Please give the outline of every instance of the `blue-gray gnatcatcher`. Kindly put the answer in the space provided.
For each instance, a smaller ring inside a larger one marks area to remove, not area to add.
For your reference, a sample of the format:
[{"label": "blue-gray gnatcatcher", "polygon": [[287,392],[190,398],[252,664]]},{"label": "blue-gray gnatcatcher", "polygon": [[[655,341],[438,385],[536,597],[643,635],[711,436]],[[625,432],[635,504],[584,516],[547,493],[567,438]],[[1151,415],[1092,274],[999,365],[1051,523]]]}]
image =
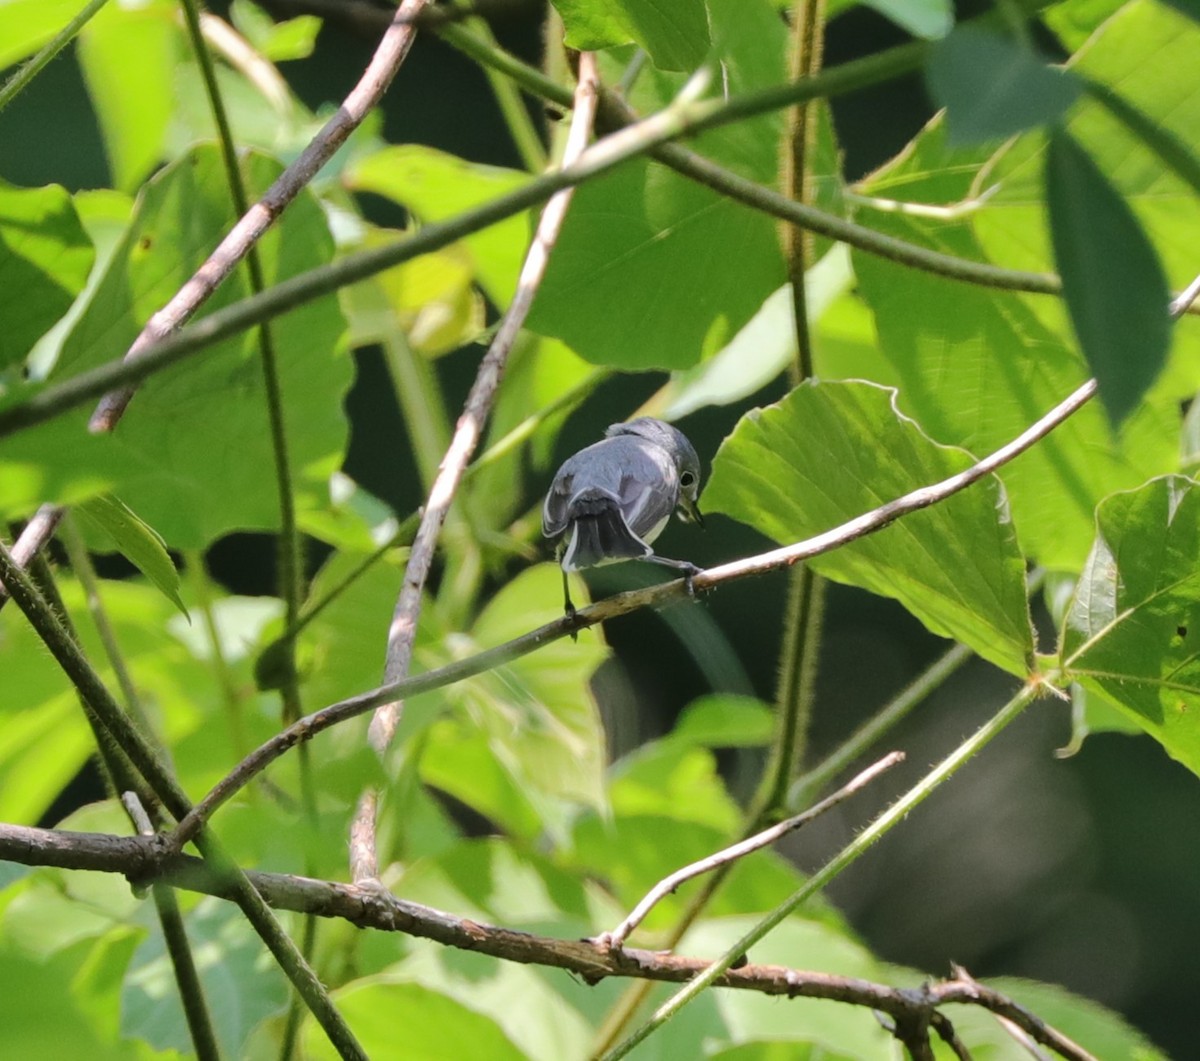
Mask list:
[{"label": "blue-gray gnatcatcher", "polygon": [[574,615],[566,573],[588,567],[629,559],[642,559],[679,569],[689,579],[700,570],[694,565],[656,555],[650,546],[676,510],[683,520],[704,525],[696,502],[700,484],[700,463],[694,447],[680,431],[661,420],[645,417],[608,427],[605,439],[574,454],[558,469],[543,506],[543,534],[559,541],[566,614]]}]

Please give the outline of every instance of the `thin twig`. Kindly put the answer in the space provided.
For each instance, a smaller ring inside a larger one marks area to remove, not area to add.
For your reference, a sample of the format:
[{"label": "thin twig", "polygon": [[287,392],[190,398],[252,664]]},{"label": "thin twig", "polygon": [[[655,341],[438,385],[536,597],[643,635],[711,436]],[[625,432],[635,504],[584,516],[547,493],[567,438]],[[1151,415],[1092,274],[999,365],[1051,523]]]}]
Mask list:
[{"label": "thin twig", "polygon": [[[398,932],[505,960],[567,970],[592,983],[608,977],[638,978],[661,982],[686,983],[709,967],[707,960],[633,948],[606,950],[589,941],[547,937],[462,918],[397,897],[383,889],[362,889],[353,885],[284,874],[250,871],[247,875],[256,891],[277,909],[312,913],[387,932]],[[722,973],[718,985],[786,998],[816,998],[858,1005],[899,1017],[949,1003],[974,1004],[1008,1018],[1040,1042],[1073,1061],[1094,1061],[1089,1054],[1012,1000],[975,981],[955,978],[930,985],[921,999],[911,991],[857,978],[751,963]],[[73,832],[0,824],[0,859],[22,864],[123,874],[136,884],[158,879],[179,888],[230,899],[231,888],[202,859],[166,852],[160,838]]]},{"label": "thin twig", "polygon": [[[218,806],[223,804],[274,760],[324,730],[386,703],[425,693],[488,671],[580,630],[646,607],[655,607],[688,598],[684,579],[619,594],[578,610],[573,618],[564,616],[505,643],[444,666],[343,700],[314,712],[264,743],[236,766],[195,807],[172,835],[176,848],[189,840]],[[702,571],[691,578],[695,591],[714,589],[728,581],[785,568],[881,529],[900,517],[943,500],[988,475],[1032,446],[1091,399],[1095,393],[1095,382],[1090,380],[1011,442],[964,471],[938,483],[917,489],[843,524],[804,541]]]},{"label": "thin twig", "polygon": [[614,930],[599,937],[597,941],[600,945],[620,949],[629,936],[659,902],[685,882],[726,865],[772,844],[840,804],[882,774],[904,760],[904,754],[897,751],[889,754],[856,776],[843,787],[809,809],[695,862],[676,870],[653,886],[631,912]]},{"label": "thin twig", "polygon": [[[440,532],[467,464],[480,439],[509,356],[533,302],[570,203],[572,188],[558,191],[546,205],[522,267],[514,297],[481,365],[429,494],[409,555],[388,636],[384,681],[391,685],[408,676],[424,590]],[[585,152],[590,136],[598,92],[598,83],[594,55],[582,52],[574,113],[562,164],[569,167]],[[354,839],[352,863],[356,883],[378,876],[378,859],[374,820],[379,801],[374,793],[364,794],[350,829]],[[402,714],[402,700],[380,703],[369,727],[369,740],[378,755],[385,756]]]},{"label": "thin twig", "polygon": [[[39,554],[56,530],[66,511],[64,507],[51,504],[43,504],[29,521],[12,546],[11,553],[15,563],[23,569],[28,567],[32,559]],[[8,601],[9,595],[4,582],[0,580],[0,609]]]},{"label": "thin twig", "polygon": [[[388,636],[385,681],[391,683],[404,678],[408,672],[422,595],[440,530],[466,466],[480,438],[509,355],[539,287],[571,199],[572,188],[558,191],[546,205],[523,265],[514,298],[480,366],[478,374],[426,502],[420,524],[410,552],[403,583]],[[564,168],[573,164],[584,152],[590,136],[598,89],[592,53],[581,54],[575,114],[563,160]],[[400,704],[382,704],[371,724],[371,741],[377,752],[383,753],[389,745],[399,719]]]},{"label": "thin twig", "polygon": [[[136,359],[157,342],[179,329],[215,291],[269,228],[379,102],[408,53],[416,32],[410,20],[423,9],[428,0],[402,0],[393,22],[388,28],[361,78],[337,110],[298,157],[271,186],[261,199],[242,217],[204,263],[165,306],[153,315],[126,354],[125,360]],[[105,396],[91,418],[89,428],[96,433],[113,430],[135,392],[131,385]]]}]

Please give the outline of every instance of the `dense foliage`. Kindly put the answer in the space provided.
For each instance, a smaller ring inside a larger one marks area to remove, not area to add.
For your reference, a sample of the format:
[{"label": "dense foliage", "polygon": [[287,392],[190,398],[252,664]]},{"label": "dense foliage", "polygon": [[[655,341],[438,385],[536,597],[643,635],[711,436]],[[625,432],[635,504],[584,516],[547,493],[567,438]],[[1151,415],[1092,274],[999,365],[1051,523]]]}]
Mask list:
[{"label": "dense foliage", "polygon": [[[788,545],[965,470],[1011,441],[1094,377],[1098,396],[983,481],[810,562],[821,577],[894,599],[925,626],[1013,676],[1021,688],[964,760],[1040,693],[1073,697],[1077,743],[1098,730],[1141,731],[1200,774],[1200,485],[1190,477],[1200,445],[1200,324],[1174,299],[1200,270],[1200,29],[1194,4],[1068,0],[1040,9],[1010,0],[989,17],[957,23],[946,0],[877,0],[915,42],[815,77],[805,164],[816,234],[797,251],[779,237],[789,105],[790,19],[822,6],[753,0],[556,0],[547,14],[547,70],[515,67],[493,83],[526,169],[499,169],[417,144],[390,144],[370,116],[257,243],[256,261],[221,284],[196,319],[252,307],[240,326],[147,377],[113,433],[88,432],[94,400],[57,402],[64,382],[121,359],[149,319],[197,271],[240,214],[194,34],[175,0],[0,0],[0,67],[27,61],[86,6],[98,8],[57,63],[79,63],[107,157],[111,188],[0,187],[0,514],[15,536],[42,505],[66,506],[54,571],[30,569],[74,627],[86,658],[141,724],[194,801],[294,717],[377,686],[414,525],[345,474],[354,350],[382,348],[423,492],[432,483],[456,421],[439,359],[488,344],[516,282],[565,124],[535,121],[515,90],[562,109],[574,86],[564,47],[597,51],[601,76],[639,116],[676,113],[704,127],[681,142],[720,168],[703,184],[647,138],[621,164],[581,180],[482,441],[447,520],[416,638],[413,672],[425,672],[501,644],[561,616],[560,574],[540,542],[539,504],[572,408],[615,373],[669,372],[645,409],[670,420],[740,401],[795,369],[797,326],[812,333],[813,375],[735,425],[715,455],[701,505]],[[399,895],[466,919],[573,941],[611,928],[665,874],[739,839],[750,822],[718,771],[718,749],[762,750],[784,802],[754,807],[763,821],[801,810],[818,796],[778,745],[809,687],[774,706],[717,692],[691,703],[671,733],[610,764],[592,680],[610,654],[599,626],[407,701],[394,753],[381,764],[361,715],[284,756],[214,816],[212,830],[240,867],[345,881],[348,827],[362,791],[381,786],[380,878]],[[165,1057],[195,1053],[154,904],[119,875],[3,862],[0,866],[0,1053],[94,1058]],[[600,983],[322,917],[310,955],[335,1004],[371,1058],[581,1058],[633,1031],[648,1014],[606,1027],[629,979]],[[12,601],[0,613],[0,822],[34,826],[97,750],[72,683]],[[202,19],[247,196],[259,198],[322,126],[279,72],[310,53],[322,22],[298,3],[286,21],[235,0],[229,26]],[[868,1007],[711,988],[635,1048],[634,1057],[897,1057],[897,1041]],[[232,1057],[337,1056],[311,1014],[289,1042],[289,983],[234,904],[177,890],[221,1052]],[[920,69],[941,114],[869,178],[848,184],[825,98]],[[899,968],[876,956],[819,894],[798,906],[751,950],[750,959],[906,987],[946,971]],[[806,885],[789,861],[767,850],[740,862],[688,930],[679,952],[716,957]],[[248,530],[303,536],[320,566],[298,598],[237,596],[209,577],[203,557],[216,544]],[[990,982],[1101,1058],[1163,1056],[1118,1016],[1050,984]],[[983,1009],[956,1007],[953,1026],[976,1057],[1025,1058],[1025,1047]],[[76,810],[55,827],[127,836],[131,823],[115,797]],[[683,918],[694,884],[659,904],[633,943],[656,948]],[[494,64],[501,54],[481,21],[430,28]],[[317,280],[301,303],[259,313],[261,294],[294,277]],[[1039,644],[1030,615],[1044,590],[1057,632]],[[98,579],[87,556],[120,553],[131,574]],[[799,322],[786,281],[805,263],[806,313]],[[912,807],[960,765],[954,761],[904,797]],[[264,335],[276,351],[277,374],[262,372]],[[486,227],[474,210],[512,200]],[[305,919],[283,912],[284,927],[300,940]],[[747,182],[776,197],[751,205]]]}]

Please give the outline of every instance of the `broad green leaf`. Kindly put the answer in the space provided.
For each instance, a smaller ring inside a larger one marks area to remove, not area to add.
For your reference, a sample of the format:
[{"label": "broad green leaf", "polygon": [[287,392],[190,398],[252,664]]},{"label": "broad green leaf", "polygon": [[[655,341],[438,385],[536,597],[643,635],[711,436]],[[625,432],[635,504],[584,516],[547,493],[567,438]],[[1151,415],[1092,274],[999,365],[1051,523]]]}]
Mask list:
[{"label": "broad green leaf", "polygon": [[[334,994],[335,1003],[372,1061],[504,1061],[523,1061],[527,1055],[520,1051],[492,1019],[442,993],[415,983],[390,981],[386,976],[359,979]],[[306,1018],[302,1034],[305,1056],[319,1061],[340,1056],[311,1016]]]},{"label": "broad green leaf", "polygon": [[[596,1028],[580,1011],[581,1007],[596,1008],[595,989],[573,977],[547,977],[543,969],[421,942],[403,960],[388,967],[384,975],[399,981],[413,982],[447,996],[494,1021],[517,1047],[540,1061],[587,1057],[592,1047]],[[589,934],[592,926],[586,921],[572,925],[576,936]],[[445,904],[444,893],[439,892],[435,901]],[[539,922],[539,931],[550,931],[543,922]],[[520,886],[521,881],[513,879],[509,886]]]},{"label": "broad green leaf", "polygon": [[0,70],[9,67],[32,54],[49,41],[83,8],[87,0],[4,0],[0,5],[0,22],[4,29],[0,36]]},{"label": "broad green leaf", "polygon": [[760,746],[769,743],[774,724],[772,708],[752,697],[721,693],[708,695],[695,700],[685,708],[671,733],[671,739],[715,748]]},{"label": "broad green leaf", "polygon": [[[246,1039],[258,1023],[285,1008],[288,996],[287,981],[248,922],[235,905],[208,897],[186,916],[185,925],[217,1040],[225,1057],[241,1057]],[[187,1052],[193,1048],[176,986],[172,963],[160,931],[155,931],[137,948],[124,981],[121,1000],[121,1029],[123,1036],[142,1040],[161,1050],[172,1049]]]},{"label": "broad green leaf", "polygon": [[68,192],[56,185],[38,189],[19,189],[0,181],[0,318],[5,322],[0,332],[0,369],[21,362],[37,339],[66,312],[85,284],[94,256],[91,240],[85,232]]},{"label": "broad green leaf", "polygon": [[[100,944],[85,942],[50,956],[29,954],[17,948],[7,936],[0,934],[0,1024],[4,1029],[4,1049],[16,1057],[45,1057],[49,1048],[56,1056],[88,1059],[92,1061],[143,1061],[155,1055],[141,1045],[121,1041],[107,1020],[97,1019],[94,1005],[80,1005],[63,986],[77,984],[95,964],[95,954]],[[127,928],[114,929],[114,938],[134,939]],[[106,946],[110,958],[121,957]],[[111,1014],[115,1001],[104,1007]]]},{"label": "broad green leaf", "polygon": [[[528,175],[517,171],[471,163],[434,149],[418,145],[390,146],[352,162],[343,179],[352,190],[379,194],[405,207],[423,222],[441,221],[512,191],[529,180]],[[460,246],[465,247],[482,288],[497,305],[506,307],[511,300],[529,237],[528,221],[518,214],[465,238]]]},{"label": "broad green leaf", "polygon": [[[784,285],[765,300],[759,309],[726,346],[700,365],[675,374],[659,396],[664,408],[656,414],[673,421],[709,404],[725,405],[748,397],[778,377],[794,359],[796,351],[795,324],[791,285]],[[805,277],[806,309],[810,328],[819,329],[825,312],[836,299],[853,285],[853,276],[847,247],[838,244],[808,270]]]},{"label": "broad green leaf", "polygon": [[[33,825],[92,752],[95,743],[72,687],[16,608],[6,608],[0,615],[0,672],[5,675],[7,692],[0,705],[0,820]],[[177,760],[181,783],[190,788],[198,775],[210,784],[216,781],[238,757],[231,748],[226,710],[215,675],[175,637],[169,625],[174,621],[187,630],[187,622],[158,590],[136,582],[101,580],[100,593],[134,685],[156,731],[172,742],[183,741],[200,729],[217,752],[213,757],[181,754]],[[110,689],[119,688],[87,612],[84,594],[74,579],[57,579],[68,613],[81,617],[77,625],[84,651]]]},{"label": "broad green leaf", "polygon": [[1114,494],[1098,507],[1096,541],[1080,579],[1063,631],[1060,656],[1068,676],[1117,704],[1179,760],[1200,774],[1200,655],[1194,646],[1200,634],[1200,570],[1195,561],[1200,552],[1200,485],[1179,475],[1155,479],[1137,490]]},{"label": "broad green leaf", "polygon": [[[179,575],[160,535],[127,506],[113,495],[100,495],[84,502],[72,511],[85,526],[90,525],[94,530],[102,533],[116,550],[133,564],[186,616],[187,612],[179,596]],[[109,551],[100,546],[100,551]]]},{"label": "broad green leaf", "polygon": [[[785,279],[775,221],[640,158],[577,189],[528,323],[532,330],[559,338],[589,362],[631,370],[688,368],[723,347]],[[778,84],[785,76],[786,28],[766,0],[720,0],[709,5],[713,35],[720,53],[721,75],[707,88],[710,97]],[[696,150],[762,183],[776,183],[781,116],[773,114],[709,131],[696,138]],[[682,85],[682,77],[647,70],[637,81],[630,103],[642,113],[666,105]],[[832,158],[817,170],[824,178],[837,170]],[[832,137],[822,140],[818,156],[825,161]],[[828,195],[836,191],[836,182],[827,179],[820,187]]]},{"label": "broad green leaf", "polygon": [[[930,485],[957,473],[974,463],[967,453],[934,443],[915,422],[897,412],[893,390],[859,382],[801,385],[779,404],[748,413],[718,452],[703,503],[751,525],[781,543],[795,542],[825,531],[919,487]],[[1032,634],[1025,592],[1024,563],[1008,513],[1008,503],[999,481],[991,477],[927,509],[910,514],[883,530],[808,562],[827,577],[899,600],[933,632],[962,641],[987,659],[1014,674],[1025,674],[1033,654]]]},{"label": "broad green leaf", "polygon": [[675,0],[666,4],[652,0],[619,0],[615,3],[598,4],[591,0],[552,0],[566,27],[566,45],[579,50],[597,50],[634,41],[644,48],[657,68],[664,70],[691,70],[703,60],[709,48],[709,29],[704,0]]},{"label": "broad green leaf", "polygon": [[1051,233],[1065,297],[1079,343],[1098,384],[1098,393],[1115,427],[1120,425],[1138,405],[1162,369],[1170,342],[1169,295],[1166,278],[1154,250],[1122,197],[1114,190],[1094,161],[1067,133],[1058,130],[1050,135],[1046,183]]},{"label": "broad green leaf", "polygon": [[[1006,995],[1097,1057],[1125,1058],[1129,1061],[1167,1061],[1167,1055],[1156,1047],[1140,1032],[1128,1024],[1121,1015],[1091,1000],[1069,992],[1059,986],[1029,980],[1002,977],[987,980],[988,986]],[[1016,1046],[1005,1030],[990,1021],[993,1031],[999,1031],[1008,1038],[1009,1044]],[[1014,1059],[1028,1057],[1027,1053],[1013,1052]]]},{"label": "broad green leaf", "polygon": [[[720,992],[716,1000],[733,1042],[772,1039],[813,1043],[833,1052],[861,1060],[895,1058],[895,1041],[868,1010],[835,1002],[811,1000],[805,1004],[803,1020],[760,993]],[[873,980],[880,979],[879,963],[862,945],[845,933],[826,924],[793,916],[778,926],[750,952],[749,959],[756,963],[776,964]],[[705,919],[689,932],[682,945],[690,953],[715,954],[724,951],[755,923],[750,917]]]},{"label": "broad green leaf", "polygon": [[132,191],[160,159],[174,104],[173,72],[182,48],[181,27],[177,24],[175,6],[165,0],[151,0],[136,5],[110,4],[86,26],[77,41],[78,56],[101,127],[116,187]]},{"label": "broad green leaf", "polygon": [[1074,102],[1080,94],[1079,80],[1065,70],[1045,64],[1028,46],[1001,34],[970,25],[959,27],[934,48],[926,68],[927,84],[936,103],[947,110],[946,121],[951,144],[963,144],[1005,138],[1028,128],[1057,120]]},{"label": "broad green leaf", "polygon": [[715,756],[708,748],[693,746],[700,743],[678,740],[672,735],[643,747],[623,758],[613,766],[610,795],[614,814],[628,818],[656,814],[674,818],[680,822],[692,822],[733,834],[738,827],[741,819],[737,806],[728,793],[717,769]]},{"label": "broad green leaf", "polygon": [[[233,529],[275,529],[278,525],[278,500],[262,370],[253,331],[216,346],[144,383],[114,434],[97,438],[87,433],[85,408],[0,443],[0,512],[16,517],[45,500],[77,501],[99,492],[112,491],[151,524],[172,548],[200,547]],[[144,189],[134,221],[63,347],[56,375],[65,376],[122,357],[148,317],[166,302],[207,256],[233,220],[223,168],[216,148],[202,145],[155,177]],[[352,366],[339,350],[343,324],[334,296],[304,306],[270,323],[277,351],[294,483],[300,509],[325,502],[329,474],[340,462],[349,435],[341,400],[351,381]],[[313,197],[302,194],[258,246],[267,284],[328,262],[333,250],[325,218]],[[263,190],[281,169],[274,161],[252,154],[243,161],[251,193]],[[205,308],[215,309],[247,294],[245,276],[238,273],[224,282]]]},{"label": "broad green leaf", "polygon": [[[855,251],[853,258],[862,296],[874,314],[882,363],[889,369],[870,378],[898,387],[900,408],[941,443],[960,445],[981,457],[1006,444],[1085,382],[1091,373],[1071,342],[1043,317],[1060,309],[1059,302],[963,284]],[[1094,505],[1112,490],[1128,488],[1176,467],[1178,459],[1179,404],[1173,396],[1155,391],[1132,416],[1115,439],[1099,402],[1090,404],[1000,471],[1025,552],[1049,569],[1078,570],[1092,542]],[[987,153],[980,149],[947,149],[943,126],[935,121],[894,164],[878,172],[864,190],[871,194],[923,204],[952,205],[977,192]],[[911,213],[871,213],[871,227],[944,252],[977,260],[986,257],[972,231],[991,207],[950,218],[930,218]],[[1022,235],[1044,224],[1039,211],[1013,223]],[[849,372],[870,371],[870,362],[853,350]],[[825,359],[822,372],[844,375],[834,359]]]}]

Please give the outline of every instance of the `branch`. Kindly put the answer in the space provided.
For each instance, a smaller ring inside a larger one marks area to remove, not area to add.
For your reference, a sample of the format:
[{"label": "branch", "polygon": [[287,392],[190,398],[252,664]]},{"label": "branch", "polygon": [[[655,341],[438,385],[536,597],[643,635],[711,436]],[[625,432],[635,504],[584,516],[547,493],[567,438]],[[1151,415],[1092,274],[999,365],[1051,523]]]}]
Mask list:
[{"label": "branch", "polygon": [[686,881],[724,866],[772,844],[833,808],[863,788],[877,777],[905,759],[902,752],[893,752],[862,772],[840,789],[809,809],[709,856],[679,869],[657,883],[613,931],[601,935],[596,941],[602,946],[618,949],[660,900],[673,893]]},{"label": "branch", "polygon": [[[567,187],[554,195],[545,206],[521,271],[514,297],[480,367],[455,431],[430,490],[410,552],[388,635],[384,680],[392,685],[408,676],[425,587],[440,533],[465,470],[481,436],[510,354],[538,290],[574,191]],[[563,157],[564,168],[579,160],[590,139],[598,92],[598,77],[593,53],[581,52],[574,112]],[[378,877],[377,843],[374,822],[378,807],[377,794],[368,790],[360,800],[351,828],[352,842],[351,863],[356,883]],[[379,704],[369,728],[369,741],[381,757],[386,754],[401,718],[403,703],[397,699]]]},{"label": "branch", "polygon": [[[379,102],[408,53],[416,32],[411,20],[425,5],[428,0],[404,0],[360,79],[338,109],[299,156],[271,186],[262,198],[243,216],[205,262],[166,305],[152,316],[125,356],[126,361],[140,357],[157,342],[179,329],[214,292],[269,228]],[[132,384],[105,396],[91,418],[89,429],[98,433],[113,430],[135,393]]]},{"label": "branch", "polygon": [[[591,984],[608,977],[637,978],[685,984],[711,965],[704,960],[632,948],[608,951],[590,941],[557,939],[459,918],[424,905],[403,900],[385,891],[292,875],[251,871],[246,874],[262,898],[274,908],[345,920],[359,927],[406,934],[505,960],[568,970]],[[1034,1039],[1074,1061],[1095,1061],[1089,1054],[1009,998],[969,979],[957,968],[952,979],[929,985],[919,993],[857,978],[769,965],[749,964],[722,974],[716,981],[720,986],[782,997],[824,999],[869,1007],[901,1020],[948,1003],[975,1004],[1013,1021]],[[0,824],[0,860],[32,865],[123,874],[138,886],[155,879],[179,888],[230,899],[230,888],[201,859],[171,853],[163,838],[82,833]]]},{"label": "branch", "polygon": [[[44,503],[29,521],[13,545],[11,552],[13,560],[21,569],[25,569],[54,534],[66,511],[64,507]],[[4,582],[0,579],[0,609],[10,597]]]},{"label": "branch", "polygon": [[52,39],[0,86],[0,110],[4,109],[78,34],[109,0],[91,0],[88,4],[81,10]]},{"label": "branch", "polygon": [[[309,715],[267,741],[239,763],[194,808],[179,825],[172,837],[176,850],[192,838],[208,817],[274,760],[324,730],[385,703],[428,692],[493,669],[580,630],[646,607],[655,607],[688,597],[684,579],[620,594],[578,610],[573,618],[564,616],[505,643],[475,655],[338,702]],[[971,467],[939,483],[913,491],[833,529],[800,542],[702,571],[691,578],[695,591],[711,590],[731,580],[785,568],[875,532],[902,516],[941,501],[986,476],[1033,445],[1095,396],[1096,382],[1091,379],[1014,440]]]}]

